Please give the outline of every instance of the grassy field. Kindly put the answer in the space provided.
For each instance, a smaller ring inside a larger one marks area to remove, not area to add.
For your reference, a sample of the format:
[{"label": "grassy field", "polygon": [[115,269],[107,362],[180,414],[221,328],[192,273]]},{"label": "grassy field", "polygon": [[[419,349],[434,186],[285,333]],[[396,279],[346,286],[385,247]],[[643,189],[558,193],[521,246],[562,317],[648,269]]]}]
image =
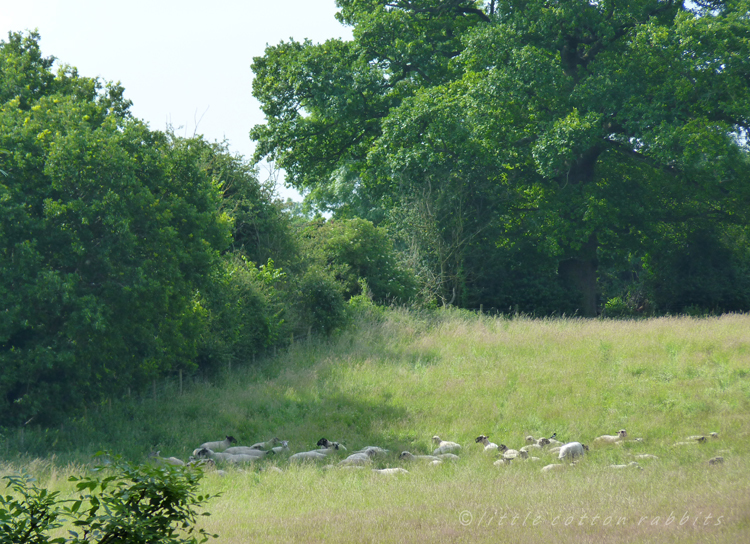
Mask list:
[{"label": "grassy field", "polygon": [[[654,542],[749,542],[750,534],[750,316],[732,315],[713,318],[668,318],[632,321],[496,318],[451,311],[420,315],[392,310],[328,342],[301,343],[275,359],[253,367],[235,369],[218,383],[192,385],[182,394],[118,404],[55,432],[26,432],[24,444],[33,451],[45,450],[55,458],[35,462],[30,455],[12,456],[17,439],[5,441],[5,473],[24,464],[54,488],[66,490],[64,474],[77,471],[93,451],[105,449],[143,460],[150,449],[185,458],[199,443],[232,434],[244,445],[276,436],[289,440],[292,452],[313,449],[321,436],[344,443],[350,450],[377,444],[393,452],[375,466],[405,466],[409,474],[388,477],[365,470],[326,469],[319,466],[291,466],[283,457],[240,469],[226,467],[227,477],[209,471],[202,482],[206,492],[223,494],[208,505],[212,515],[202,522],[226,544],[272,538],[292,542],[495,542],[499,541]],[[541,466],[557,461],[551,455],[498,468],[473,440],[480,434],[517,449],[528,434],[590,444],[599,434],[614,434],[620,427],[644,441],[594,448],[580,464],[560,472],[541,473]],[[460,461],[435,467],[406,465],[397,460],[398,452],[429,453],[434,434],[464,445]],[[608,465],[628,462],[638,453],[652,453],[660,459],[641,461],[642,470],[612,470]],[[721,436],[703,445],[672,446],[687,436],[715,431]],[[726,462],[711,467],[707,460],[721,454]]]}]

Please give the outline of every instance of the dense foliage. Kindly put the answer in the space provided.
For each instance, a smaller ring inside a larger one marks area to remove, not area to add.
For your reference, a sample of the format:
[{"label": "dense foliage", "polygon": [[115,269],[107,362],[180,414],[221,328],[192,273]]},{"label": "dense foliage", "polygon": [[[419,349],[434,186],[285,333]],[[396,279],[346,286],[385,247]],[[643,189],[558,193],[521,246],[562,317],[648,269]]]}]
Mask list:
[{"label": "dense foliage", "polygon": [[[656,256],[661,237],[675,235],[673,248],[699,224],[716,233],[747,226],[750,206],[748,130],[750,126],[750,26],[748,1],[687,2],[656,0],[583,2],[534,0],[478,2],[471,0],[338,0],[340,21],[353,26],[353,41],[281,43],[254,60],[254,92],[269,119],[250,133],[259,142],[255,158],[270,157],[286,170],[292,183],[311,190],[311,198],[336,214],[395,219],[399,226],[425,225],[422,233],[408,228],[414,256],[433,272],[437,294],[445,301],[456,291],[467,306],[483,302],[472,294],[490,287],[482,278],[511,275],[518,267],[531,273],[539,261],[553,262],[553,273],[534,282],[539,290],[575,293],[574,308],[585,315],[595,315],[601,305],[597,297],[606,287],[598,264],[628,253],[643,262]],[[488,294],[493,306],[519,295],[512,280]],[[747,308],[743,296],[717,308]],[[565,311],[567,295],[560,293],[558,310]]]},{"label": "dense foliage", "polygon": [[[51,492],[37,485],[29,475],[6,476],[7,486],[15,495],[0,495],[0,541],[16,544],[103,544],[107,543],[180,544],[196,544],[206,542],[211,535],[204,530],[195,528],[200,509],[211,497],[196,494],[201,474],[198,470],[181,467],[137,465],[116,460],[114,467],[101,467],[99,476],[70,477],[70,481],[75,482],[76,492],[73,498],[63,499],[58,492]],[[66,536],[55,537],[52,533],[67,523],[73,526]]]}]

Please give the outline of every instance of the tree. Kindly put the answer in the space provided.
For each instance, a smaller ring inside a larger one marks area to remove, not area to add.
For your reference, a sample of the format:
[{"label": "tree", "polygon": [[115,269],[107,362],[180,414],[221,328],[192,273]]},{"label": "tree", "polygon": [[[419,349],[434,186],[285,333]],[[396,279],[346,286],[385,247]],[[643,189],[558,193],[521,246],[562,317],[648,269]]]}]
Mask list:
[{"label": "tree", "polygon": [[131,116],[121,87],[78,76],[75,70],[65,66],[50,78],[51,58],[41,57],[37,35],[11,35],[8,43],[0,42],[1,97],[0,112],[0,147],[9,152],[0,156],[0,168],[7,173],[0,181],[0,423],[15,424],[36,416],[36,422],[51,421],[90,402],[99,401],[132,387],[138,389],[165,370],[193,365],[202,319],[194,300],[230,240],[231,219],[220,211],[221,189],[204,167],[204,148],[199,141],[153,131]]},{"label": "tree", "polygon": [[750,207],[748,131],[750,127],[750,26],[748,1],[685,2],[658,0],[584,2],[580,0],[523,0],[493,2],[340,0],[341,20],[354,26],[354,41],[272,47],[255,64],[255,92],[270,121],[251,133],[260,142],[256,157],[273,156],[299,186],[327,186],[342,169],[357,173],[351,186],[359,201],[372,200],[390,208],[394,193],[459,180],[461,185],[447,194],[478,197],[502,233],[496,243],[510,246],[536,239],[558,263],[558,276],[579,294],[578,311],[589,316],[597,314],[597,268],[599,253],[625,247],[645,249],[664,224],[685,225],[698,221],[707,225],[746,224]]}]

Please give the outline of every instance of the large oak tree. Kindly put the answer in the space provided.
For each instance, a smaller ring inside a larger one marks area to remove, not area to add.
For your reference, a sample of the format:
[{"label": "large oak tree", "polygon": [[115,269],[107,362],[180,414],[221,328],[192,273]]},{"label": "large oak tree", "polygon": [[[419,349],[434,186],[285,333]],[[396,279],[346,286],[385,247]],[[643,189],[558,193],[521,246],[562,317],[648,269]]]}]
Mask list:
[{"label": "large oak tree", "polygon": [[671,0],[525,0],[481,2],[462,0],[340,0],[340,21],[353,26],[353,41],[332,40],[323,44],[289,42],[268,48],[264,57],[254,59],[254,92],[268,119],[250,133],[258,142],[256,158],[269,157],[287,171],[289,181],[331,208],[356,213],[393,204],[396,191],[429,194],[436,185],[468,204],[461,225],[474,230],[462,239],[469,240],[490,220],[501,232],[495,243],[512,244],[533,240],[558,261],[558,274],[580,294],[579,309],[584,316],[597,314],[597,256],[602,249],[644,246],[665,224],[746,225],[750,201],[748,131],[750,127],[750,3],[745,0],[686,2]]}]

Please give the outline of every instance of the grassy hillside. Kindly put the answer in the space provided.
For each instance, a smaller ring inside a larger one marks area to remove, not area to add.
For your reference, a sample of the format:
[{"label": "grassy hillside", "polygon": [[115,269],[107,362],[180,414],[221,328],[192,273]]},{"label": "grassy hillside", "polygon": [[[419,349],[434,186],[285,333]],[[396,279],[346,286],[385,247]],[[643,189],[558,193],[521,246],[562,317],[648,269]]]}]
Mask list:
[{"label": "grassy hillside", "polygon": [[[707,319],[667,318],[640,321],[503,319],[453,312],[419,315],[394,311],[361,319],[358,328],[326,343],[303,343],[260,366],[236,369],[218,384],[200,384],[158,398],[113,405],[57,431],[25,432],[24,447],[55,454],[59,463],[84,462],[92,451],[105,449],[142,459],[152,449],[185,458],[199,443],[232,434],[244,445],[275,436],[289,440],[292,452],[313,449],[321,436],[340,441],[351,450],[372,444],[389,448],[393,453],[377,466],[401,466],[397,452],[430,453],[433,434],[464,444],[460,462],[436,467],[413,466],[407,475],[389,478],[364,470],[324,470],[318,467],[290,467],[283,457],[269,462],[285,471],[279,474],[261,470],[269,464],[229,470],[231,478],[208,473],[203,484],[209,492],[224,492],[211,505],[206,527],[222,535],[220,542],[233,543],[268,537],[292,541],[433,542],[439,540],[482,542],[562,539],[583,542],[747,542],[750,530],[750,316],[733,315]],[[528,434],[589,443],[600,434],[613,434],[621,427],[644,442],[595,449],[577,466],[560,473],[540,473],[540,467],[557,460],[543,454],[541,460],[496,468],[473,439],[483,433],[495,442],[519,448]],[[19,436],[5,437],[6,470],[30,461],[31,455],[16,456]],[[652,453],[660,459],[640,462],[644,470],[613,471],[607,465],[627,462],[637,453]],[[699,446],[672,447],[687,436],[718,431],[720,438]],[[59,483],[59,470],[37,461],[36,469]],[[709,466],[706,461],[717,454],[726,458],[722,466]]]}]

